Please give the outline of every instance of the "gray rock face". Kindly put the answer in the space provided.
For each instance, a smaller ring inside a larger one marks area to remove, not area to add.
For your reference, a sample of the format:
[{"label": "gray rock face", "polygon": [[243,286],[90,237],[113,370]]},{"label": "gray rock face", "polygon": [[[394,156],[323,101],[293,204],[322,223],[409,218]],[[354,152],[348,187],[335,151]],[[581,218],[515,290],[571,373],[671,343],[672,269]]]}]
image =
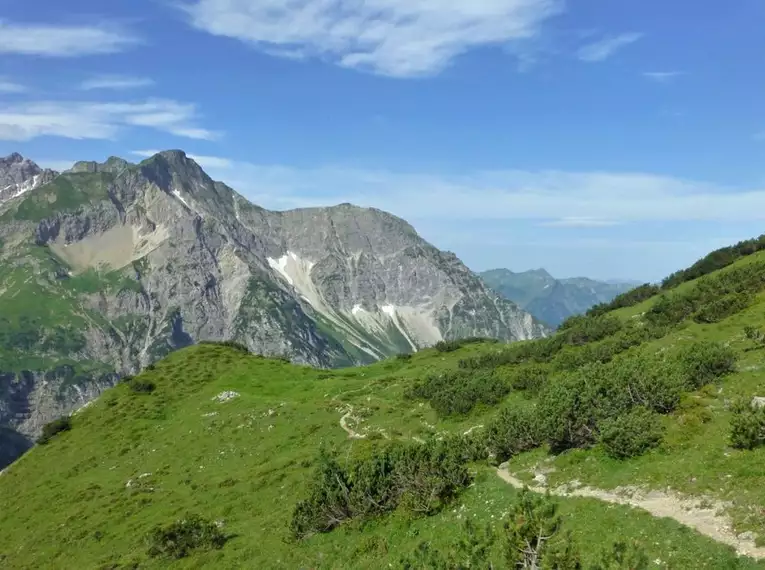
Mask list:
[{"label": "gray rock face", "polygon": [[4,158],[0,158],[0,202],[13,198],[49,182],[58,174],[54,171],[47,169],[43,170],[35,163],[17,153],[14,153]]},{"label": "gray rock face", "polygon": [[[258,353],[289,356],[295,362],[327,367],[367,363],[399,352],[419,350],[443,339],[485,335],[510,341],[544,336],[549,330],[515,305],[490,290],[452,254],[442,252],[423,240],[407,222],[384,212],[345,204],[333,207],[274,212],[257,207],[223,183],[213,181],[181,151],[165,151],[135,166],[115,158],[103,164],[80,163],[50,183],[0,205],[0,268],[13,268],[6,280],[0,270],[0,330],[4,304],[33,294],[51,307],[28,331],[19,321],[8,322],[8,331],[0,340],[0,398],[0,424],[33,438],[45,422],[79,407],[116,381],[117,375],[132,373],[174,350],[202,340],[237,340]],[[70,370],[60,368],[63,359],[79,363]],[[46,364],[29,367],[30,353]]]}]

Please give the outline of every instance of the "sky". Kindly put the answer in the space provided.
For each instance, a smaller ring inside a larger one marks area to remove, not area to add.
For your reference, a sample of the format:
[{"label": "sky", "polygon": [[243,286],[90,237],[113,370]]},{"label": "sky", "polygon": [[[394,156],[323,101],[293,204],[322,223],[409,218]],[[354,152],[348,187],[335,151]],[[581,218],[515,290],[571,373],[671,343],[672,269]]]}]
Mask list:
[{"label": "sky", "polygon": [[159,149],[184,149],[214,178],[224,181],[259,205],[274,209],[352,203],[384,209],[408,220],[430,243],[456,253],[474,271],[503,267],[518,271],[543,267],[554,275],[656,281],[716,248],[765,233],[765,3],[759,0],[379,0],[27,0],[0,4],[0,156],[16,151],[46,167],[65,169],[76,160],[103,160],[112,154],[137,161]]}]

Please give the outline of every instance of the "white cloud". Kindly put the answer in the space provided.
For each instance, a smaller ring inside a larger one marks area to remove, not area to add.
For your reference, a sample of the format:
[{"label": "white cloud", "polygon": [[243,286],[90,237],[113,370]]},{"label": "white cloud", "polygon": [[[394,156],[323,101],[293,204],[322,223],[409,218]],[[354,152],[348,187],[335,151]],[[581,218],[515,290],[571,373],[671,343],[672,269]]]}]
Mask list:
[{"label": "white cloud", "polygon": [[679,76],[684,75],[684,72],[678,71],[666,71],[662,72],[644,72],[643,75],[646,78],[650,80],[662,83],[666,83],[673,80]]},{"label": "white cloud", "polygon": [[217,133],[194,126],[197,114],[195,105],[164,99],[149,99],[142,102],[114,103],[90,102],[34,102],[12,105],[0,105],[0,140],[10,140],[23,141],[42,136],[54,136],[75,139],[114,139],[121,130],[129,127],[144,127],[170,133],[182,137],[198,139],[214,139]]},{"label": "white cloud", "polygon": [[122,51],[140,42],[136,36],[116,26],[103,24],[99,25],[84,25],[72,26],[43,24],[13,23],[0,20],[0,53],[57,57],[72,57],[96,54],[112,53]]},{"label": "white cloud", "polygon": [[294,58],[313,56],[321,57],[345,67],[363,69],[388,76],[407,77],[434,74],[446,67],[458,56],[478,47],[502,45],[532,38],[538,35],[543,22],[563,9],[563,0],[365,0],[258,0],[194,0],[185,7],[193,26],[215,35],[240,39],[267,53]]},{"label": "white cloud", "polygon": [[0,77],[0,93],[22,93],[27,91],[27,87],[23,85],[16,82],[10,80],[6,78]]},{"label": "white cloud", "polygon": [[85,90],[105,89],[116,90],[123,90],[150,86],[154,84],[154,81],[148,78],[113,75],[100,75],[84,81],[80,84],[80,89]]},{"label": "white cloud", "polygon": [[765,188],[728,188],[708,183],[640,173],[533,171],[504,171],[478,172],[463,176],[448,176],[333,167],[305,169],[234,162],[223,169],[209,168],[212,177],[223,180],[261,206],[276,209],[323,206],[346,202],[383,209],[412,220],[460,221],[491,220],[527,220],[551,226],[611,226],[622,223],[700,221],[725,222],[765,221]]},{"label": "white cloud", "polygon": [[615,36],[610,36],[596,42],[588,44],[580,48],[578,52],[578,58],[583,61],[588,62],[597,62],[605,60],[614,54],[620,49],[641,39],[644,34],[638,33],[626,33]]},{"label": "white cloud", "polygon": [[[203,168],[212,170],[215,169],[220,170],[232,168],[234,164],[234,162],[228,159],[219,157],[193,154],[187,153],[187,156],[202,166]],[[147,150],[139,150],[131,151],[131,154],[146,158],[153,156],[160,152],[160,150],[149,149]]]}]

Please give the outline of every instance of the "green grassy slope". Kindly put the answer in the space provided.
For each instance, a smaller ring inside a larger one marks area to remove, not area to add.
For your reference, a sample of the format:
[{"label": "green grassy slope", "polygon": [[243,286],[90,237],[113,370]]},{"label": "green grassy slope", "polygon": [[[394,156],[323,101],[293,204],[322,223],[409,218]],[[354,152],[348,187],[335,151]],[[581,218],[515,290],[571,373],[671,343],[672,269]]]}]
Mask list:
[{"label": "green grassy slope", "polygon": [[[458,390],[475,378],[512,383],[518,374],[533,367],[544,370],[551,387],[600,360],[619,362],[619,352],[633,344],[632,353],[675,355],[698,340],[712,340],[731,347],[737,358],[736,371],[684,395],[675,410],[660,417],[666,433],[660,446],[637,458],[612,460],[598,443],[552,455],[547,445],[511,457],[509,469],[526,480],[537,463],[555,468],[546,475],[553,486],[573,480],[608,490],[621,485],[641,485],[725,501],[736,531],[765,537],[765,447],[743,452],[729,446],[731,401],[765,394],[765,348],[744,334],[747,327],[765,327],[765,251],[744,258],[710,276],[683,283],[665,299],[658,297],[610,313],[611,325],[598,320],[570,324],[554,339],[506,346],[488,342],[471,343],[451,351],[426,350],[409,358],[393,358],[365,367],[326,372],[254,356],[220,345],[199,345],[172,354],[139,378],[157,385],[153,393],[139,394],[123,383],[72,418],[73,429],[32,450],[0,476],[0,565],[4,568],[389,568],[424,540],[445,548],[462,532],[462,520],[499,522],[518,493],[500,480],[485,460],[469,463],[476,480],[439,513],[429,517],[412,517],[401,510],[362,522],[355,520],[296,543],[287,531],[295,504],[307,495],[320,445],[335,446],[341,459],[367,455],[390,442],[420,440],[445,434],[482,433],[501,407],[539,405],[540,397],[528,390],[511,390],[499,404],[479,404],[465,413],[439,415],[430,404],[449,403],[448,394],[428,401],[411,398],[410,388],[435,375],[462,370]],[[764,564],[735,556],[732,550],[669,519],[655,518],[644,512],[588,499],[559,499],[565,526],[589,563],[618,538],[639,541],[655,568],[760,568]],[[148,557],[145,536],[155,525],[169,523],[190,512],[221,522],[230,539],[221,550],[198,552],[174,562]],[[222,403],[215,398],[228,390],[239,395]],[[345,429],[367,435],[364,439],[351,439]]]}]

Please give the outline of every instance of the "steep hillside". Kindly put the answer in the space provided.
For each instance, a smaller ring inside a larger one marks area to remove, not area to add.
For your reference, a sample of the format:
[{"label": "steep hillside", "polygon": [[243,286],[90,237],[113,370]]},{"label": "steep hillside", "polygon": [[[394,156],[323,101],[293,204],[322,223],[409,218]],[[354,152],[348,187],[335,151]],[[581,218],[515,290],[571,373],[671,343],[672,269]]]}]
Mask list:
[{"label": "steep hillside", "polygon": [[759,407],[765,388],[761,372],[765,363],[765,252],[734,257],[672,287],[613,311],[568,320],[553,337],[505,346],[494,342],[444,342],[410,356],[393,357],[369,366],[329,372],[255,356],[236,346],[200,345],[175,352],[144,373],[110,390],[0,475],[0,555],[6,568],[411,568],[460,568],[456,563],[436,566],[433,559],[459,549],[459,537],[466,538],[475,567],[515,567],[501,553],[505,538],[491,543],[481,529],[487,524],[496,537],[528,530],[520,513],[539,515],[513,486],[526,483],[539,492],[549,488],[558,503],[562,522],[542,560],[579,554],[584,568],[592,568],[619,540],[642,555],[646,566],[610,565],[605,568],[741,569],[763,568],[765,529],[765,410]]},{"label": "steep hillside", "polygon": [[516,303],[541,321],[556,327],[571,316],[585,313],[590,308],[596,305],[609,302],[618,295],[635,287],[637,283],[621,282],[605,282],[584,278],[556,279],[543,269],[515,273],[506,269],[496,269],[483,272],[479,275],[487,285],[508,299]]},{"label": "steep hillside", "polygon": [[[0,425],[29,439],[38,435],[42,424],[91,400],[121,374],[133,373],[173,351],[202,340],[237,340],[257,353],[286,356],[295,362],[327,367],[367,363],[401,352],[411,352],[443,340],[472,336],[486,336],[511,341],[543,336],[547,329],[513,304],[490,290],[455,257],[426,243],[407,222],[384,212],[345,204],[333,207],[273,212],[254,206],[226,185],[214,181],[181,151],[166,151],[135,165],[113,156],[103,164],[82,161],[46,184],[38,185],[47,175],[16,154],[8,158],[7,180],[18,180],[19,190],[0,204]],[[0,456],[13,456],[20,443],[17,437],[12,446],[0,444]]]}]

